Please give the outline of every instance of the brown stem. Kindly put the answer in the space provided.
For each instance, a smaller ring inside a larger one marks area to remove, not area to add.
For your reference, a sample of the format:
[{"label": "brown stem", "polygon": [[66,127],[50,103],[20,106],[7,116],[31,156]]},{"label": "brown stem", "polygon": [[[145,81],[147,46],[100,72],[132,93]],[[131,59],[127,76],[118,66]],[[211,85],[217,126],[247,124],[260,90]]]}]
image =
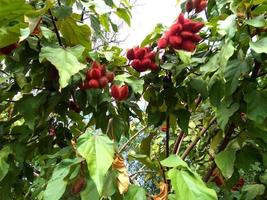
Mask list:
[{"label": "brown stem", "polygon": [[51,9],[48,9],[49,15],[50,13],[51,18],[55,31],[57,38],[58,41],[60,46],[64,47],[62,42],[60,36],[56,23],[52,13]]},{"label": "brown stem", "polygon": [[182,156],[180,157],[184,160],[188,155],[191,151],[196,145],[202,136],[202,134],[203,136],[206,132],[215,121],[216,119],[216,117],[213,117],[207,126],[202,129],[199,134],[187,148],[184,152]]},{"label": "brown stem", "polygon": [[170,134],[169,129],[170,131],[170,118],[168,114],[166,121],[166,124],[167,128],[166,133],[165,148],[166,158],[169,157],[169,152],[170,154],[169,150],[169,146]]},{"label": "brown stem", "polygon": [[[230,142],[231,139],[231,135],[234,133],[235,125],[232,123],[229,128],[226,134],[224,139],[218,148],[217,154],[218,153],[224,150],[229,142]],[[205,176],[204,176],[203,180],[206,182],[208,182],[211,176],[213,171],[216,168],[216,164],[214,160],[209,170]]]},{"label": "brown stem", "polygon": [[182,131],[177,138],[175,142],[173,150],[173,154],[174,154],[178,155],[180,147],[184,137],[185,133]]}]

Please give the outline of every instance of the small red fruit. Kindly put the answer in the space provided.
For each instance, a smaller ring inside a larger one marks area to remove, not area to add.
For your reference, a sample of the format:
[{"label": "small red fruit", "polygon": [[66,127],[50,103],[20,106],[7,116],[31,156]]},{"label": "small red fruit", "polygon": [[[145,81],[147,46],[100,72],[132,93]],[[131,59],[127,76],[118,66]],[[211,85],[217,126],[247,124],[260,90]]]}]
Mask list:
[{"label": "small red fruit", "polygon": [[189,12],[193,10],[193,4],[192,0],[188,0],[186,4],[186,11]]},{"label": "small red fruit", "polygon": [[148,68],[150,66],[151,62],[151,60],[147,58],[146,58],[141,61],[141,65],[145,68]]},{"label": "small red fruit", "polygon": [[196,46],[192,41],[188,40],[184,40],[182,43],[181,48],[182,49],[186,51],[193,52],[196,48]]},{"label": "small red fruit", "polygon": [[103,88],[107,86],[108,82],[108,78],[106,76],[102,76],[98,81],[99,81],[99,84],[101,88]]},{"label": "small red fruit", "polygon": [[183,25],[185,21],[185,18],[183,13],[180,13],[179,17],[178,15],[178,22],[182,24]]},{"label": "small red fruit", "polygon": [[141,72],[145,71],[147,68],[143,66],[140,60],[136,59],[132,61],[131,65],[136,71]]},{"label": "small red fruit", "polygon": [[190,39],[193,35],[191,32],[187,31],[183,31],[179,34],[181,35],[183,39]]},{"label": "small red fruit", "polygon": [[145,54],[144,58],[147,58],[151,60],[152,61],[154,61],[156,56],[156,52],[152,51],[150,52]]},{"label": "small red fruit", "polygon": [[146,52],[147,51],[143,48],[139,48],[139,49],[135,51],[135,58],[137,59],[141,59],[139,60],[143,59],[144,56]]},{"label": "small red fruit", "polygon": [[99,67],[100,73],[101,71],[101,76],[105,76],[106,72],[106,69],[104,65],[100,65]]},{"label": "small red fruit", "polygon": [[152,62],[150,65],[150,69],[153,71],[158,69],[158,67],[156,63]]},{"label": "small red fruit", "polygon": [[127,85],[123,85],[125,86],[121,86],[120,89],[120,96],[119,100],[126,100],[127,99],[129,94],[129,90]]},{"label": "small red fruit", "polygon": [[200,22],[196,22],[192,28],[192,32],[196,32],[195,33],[200,31],[204,26],[204,23]]},{"label": "small red fruit", "polygon": [[116,85],[112,85],[111,90],[111,96],[116,100],[118,100],[120,97],[120,87]]},{"label": "small red fruit", "polygon": [[201,41],[202,39],[202,37],[196,34],[193,34],[191,38],[190,38],[193,42],[197,42],[197,43]]},{"label": "small red fruit", "polygon": [[99,68],[100,65],[101,64],[96,61],[93,61],[92,66],[91,64],[92,68]]},{"label": "small red fruit", "polygon": [[178,49],[180,46],[182,42],[182,38],[179,36],[170,36],[169,41],[172,47],[176,49]]},{"label": "small red fruit", "polygon": [[183,27],[183,31],[188,31],[192,32],[192,28],[195,26],[196,22],[192,21],[188,21],[184,23]]},{"label": "small red fruit", "polygon": [[97,80],[96,79],[92,79],[88,82],[88,86],[91,88],[95,88],[94,89],[100,88],[98,87],[100,86]]},{"label": "small red fruit", "polygon": [[112,72],[107,72],[105,76],[107,77],[108,81],[109,82],[113,82],[114,78],[115,78],[115,74]]},{"label": "small red fruit", "polygon": [[158,41],[157,45],[159,49],[163,49],[167,47],[168,46],[168,42],[167,38],[160,38]]},{"label": "small red fruit", "polygon": [[169,35],[175,35],[180,32],[183,28],[183,26],[179,23],[175,23],[177,24],[173,24],[170,28],[169,33]]},{"label": "small red fruit", "polygon": [[133,48],[132,48],[128,50],[127,49],[126,57],[130,60],[136,59],[135,58],[135,53]]},{"label": "small red fruit", "polygon": [[201,1],[200,3],[196,8],[196,12],[198,13],[202,11],[206,8],[207,4],[207,1]]},{"label": "small red fruit", "polygon": [[99,79],[102,75],[101,70],[98,68],[92,68],[93,69],[90,69],[87,77],[88,81],[90,79]]}]

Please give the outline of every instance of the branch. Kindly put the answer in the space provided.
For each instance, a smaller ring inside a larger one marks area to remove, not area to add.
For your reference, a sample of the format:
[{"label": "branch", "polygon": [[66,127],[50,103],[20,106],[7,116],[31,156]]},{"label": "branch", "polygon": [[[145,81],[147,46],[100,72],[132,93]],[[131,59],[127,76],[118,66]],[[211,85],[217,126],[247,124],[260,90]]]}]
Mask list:
[{"label": "branch", "polygon": [[[234,133],[235,125],[232,123],[229,128],[226,134],[224,139],[218,148],[218,153],[224,150],[229,142],[230,142],[231,138],[231,135]],[[203,177],[204,182],[208,182],[212,174],[212,173],[216,167],[216,164],[214,160],[211,166],[211,167],[207,173],[204,177],[204,179]]]},{"label": "branch", "polygon": [[179,153],[180,148],[184,137],[185,135],[186,134],[182,131],[177,138],[175,142],[173,150],[173,154],[174,154],[178,155]]},{"label": "branch", "polygon": [[147,126],[143,128],[135,134],[121,147],[118,152],[119,154],[123,151],[124,151],[127,146],[141,133],[146,129],[149,127]]},{"label": "branch", "polygon": [[170,134],[169,129],[170,131],[170,118],[168,114],[166,121],[166,124],[167,128],[166,133],[165,148],[166,158],[170,157],[169,156],[169,152],[170,154],[169,150],[169,146]]},{"label": "branch", "polygon": [[60,36],[56,23],[54,17],[53,17],[51,9],[48,9],[49,15],[50,13],[51,18],[55,31],[58,41],[60,46],[64,47],[62,42]]},{"label": "branch", "polygon": [[180,157],[184,160],[188,155],[191,151],[196,145],[202,136],[202,134],[203,136],[206,132],[215,121],[216,119],[216,117],[213,117],[207,126],[208,127],[204,127],[201,131],[200,133],[194,140],[187,148],[184,152],[182,156]]},{"label": "branch", "polygon": [[[140,170],[130,175],[129,176],[129,177],[134,177],[135,179],[136,175],[143,173],[158,173],[156,171],[150,170]],[[133,179],[134,178],[132,178],[132,179]]]}]

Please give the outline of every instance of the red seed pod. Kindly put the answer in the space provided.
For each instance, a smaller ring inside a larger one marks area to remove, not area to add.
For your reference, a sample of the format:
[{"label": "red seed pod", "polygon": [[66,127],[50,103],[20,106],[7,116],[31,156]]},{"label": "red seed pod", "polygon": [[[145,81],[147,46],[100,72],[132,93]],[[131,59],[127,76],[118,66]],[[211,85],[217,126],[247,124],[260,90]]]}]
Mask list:
[{"label": "red seed pod", "polygon": [[88,80],[93,79],[99,79],[102,75],[101,70],[98,68],[93,68],[89,70],[89,73],[87,73],[87,78]]},{"label": "red seed pod", "polygon": [[96,89],[100,87],[99,82],[95,79],[91,79],[90,81],[89,79],[88,86],[91,88]]},{"label": "red seed pod", "polygon": [[202,39],[202,37],[196,34],[193,34],[191,38],[190,38],[192,41],[197,43],[201,41]]},{"label": "red seed pod", "polygon": [[135,70],[139,72],[143,72],[146,71],[147,68],[143,66],[140,60],[136,59],[132,61],[131,65]]},{"label": "red seed pod", "polygon": [[139,60],[143,59],[144,56],[146,52],[147,51],[143,48],[139,48],[139,49],[135,51],[135,58],[137,59],[141,59]]},{"label": "red seed pod", "polygon": [[156,63],[152,62],[150,65],[150,69],[153,71],[158,69],[158,67]]},{"label": "red seed pod", "polygon": [[178,22],[183,25],[185,21],[185,18],[183,13],[179,13],[181,14],[178,16]]},{"label": "red seed pod", "polygon": [[129,49],[128,48],[126,55],[126,57],[130,60],[136,59],[135,58],[135,53],[133,48]]},{"label": "red seed pod", "polygon": [[71,192],[74,194],[78,194],[85,188],[86,184],[86,180],[83,178],[81,177],[77,179],[73,184],[71,188]]},{"label": "red seed pod", "polygon": [[187,31],[182,31],[180,34],[183,39],[190,39],[193,35],[191,32]]},{"label": "red seed pod", "polygon": [[92,66],[91,64],[92,68],[99,68],[100,65],[101,64],[96,61],[93,61]]},{"label": "red seed pod", "polygon": [[106,72],[106,69],[104,65],[99,65],[99,69],[101,72],[101,76],[105,76]]},{"label": "red seed pod", "polygon": [[151,61],[155,61],[156,53],[157,52],[152,51],[150,52],[145,54],[144,58],[147,58],[151,60]]},{"label": "red seed pod", "polygon": [[168,46],[168,42],[167,38],[160,38],[158,41],[157,45],[159,49],[163,49],[167,47]]},{"label": "red seed pod", "polygon": [[186,3],[186,10],[188,13],[192,11],[193,9],[193,4],[192,0],[188,0]]},{"label": "red seed pod", "polygon": [[126,100],[127,99],[129,94],[129,90],[127,85],[124,85],[120,87],[120,96],[119,100]]},{"label": "red seed pod", "polygon": [[151,60],[147,58],[144,58],[141,62],[142,67],[146,68],[150,68],[149,67],[151,63]]},{"label": "red seed pod", "polygon": [[201,1],[200,3],[196,8],[196,13],[198,13],[204,10],[207,6],[207,1]]},{"label": "red seed pod", "polygon": [[116,85],[112,85],[110,95],[111,93],[111,95],[115,100],[119,100],[120,96],[120,87]]},{"label": "red seed pod", "polygon": [[176,49],[180,49],[179,48],[182,42],[182,38],[179,36],[170,36],[169,41],[171,46]]},{"label": "red seed pod", "polygon": [[200,31],[204,26],[204,23],[200,22],[196,22],[192,28],[192,32],[196,32],[195,33]]},{"label": "red seed pod", "polygon": [[192,28],[195,26],[196,22],[192,21],[188,21],[184,23],[183,27],[183,31],[187,31],[192,32]]},{"label": "red seed pod", "polygon": [[192,52],[196,49],[196,45],[190,40],[185,40],[182,42],[181,49],[182,49],[186,51]]},{"label": "red seed pod", "polygon": [[106,76],[105,74],[106,78],[107,76],[108,82],[113,82],[114,78],[115,78],[115,74],[112,72],[106,72]]},{"label": "red seed pod", "polygon": [[0,56],[2,54],[3,55],[7,55],[11,53],[11,52],[17,48],[18,48],[18,43],[13,43],[15,44],[12,44],[2,48],[0,48]]},{"label": "red seed pod", "polygon": [[102,88],[103,88],[107,86],[108,84],[108,78],[106,76],[102,76],[98,81],[101,89]]},{"label": "red seed pod", "polygon": [[169,33],[170,36],[175,35],[177,35],[183,28],[183,26],[179,23],[175,23],[177,24],[173,24],[170,28]]},{"label": "red seed pod", "polygon": [[192,4],[193,2],[193,7],[195,8],[199,5],[202,0],[193,0]]}]

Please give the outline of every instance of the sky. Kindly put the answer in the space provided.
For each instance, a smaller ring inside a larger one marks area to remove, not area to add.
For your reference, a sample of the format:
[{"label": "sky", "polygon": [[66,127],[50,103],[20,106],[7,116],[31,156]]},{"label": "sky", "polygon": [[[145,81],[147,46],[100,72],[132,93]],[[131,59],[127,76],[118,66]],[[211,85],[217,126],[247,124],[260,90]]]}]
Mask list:
[{"label": "sky", "polygon": [[157,23],[161,23],[168,26],[172,24],[172,23],[177,17],[179,13],[179,6],[177,6],[177,0],[137,0],[134,7],[132,11],[132,15],[131,28],[125,25],[121,28],[124,30],[118,30],[123,32],[120,37],[122,39],[126,38],[125,42],[122,42],[120,46],[124,49],[139,45],[145,37],[147,35],[153,30]]}]

